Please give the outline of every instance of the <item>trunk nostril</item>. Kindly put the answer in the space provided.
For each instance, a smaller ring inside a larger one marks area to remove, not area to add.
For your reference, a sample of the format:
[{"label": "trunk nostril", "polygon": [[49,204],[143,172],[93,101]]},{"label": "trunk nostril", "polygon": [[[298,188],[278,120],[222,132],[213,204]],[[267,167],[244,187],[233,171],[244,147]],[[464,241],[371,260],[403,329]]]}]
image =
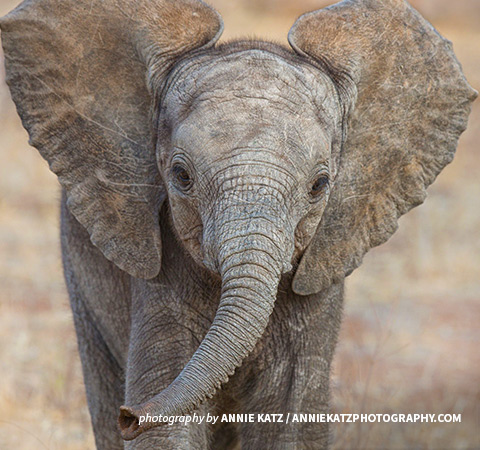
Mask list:
[{"label": "trunk nostril", "polygon": [[122,438],[125,440],[131,440],[138,436],[143,430],[142,430],[140,425],[138,416],[129,408],[125,406],[120,406],[120,414],[118,419],[118,423],[121,431]]}]

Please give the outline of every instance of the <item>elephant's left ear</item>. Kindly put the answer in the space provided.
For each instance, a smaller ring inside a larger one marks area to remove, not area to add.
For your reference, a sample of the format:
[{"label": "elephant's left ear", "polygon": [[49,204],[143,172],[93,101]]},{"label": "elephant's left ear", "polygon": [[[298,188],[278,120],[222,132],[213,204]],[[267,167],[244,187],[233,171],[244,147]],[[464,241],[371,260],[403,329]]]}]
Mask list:
[{"label": "elephant's left ear", "polygon": [[451,43],[445,39],[404,0],[346,0],[331,7],[304,15],[298,19],[289,34],[289,42],[296,52],[315,59],[331,77],[336,85],[344,109],[346,130],[337,178],[326,210],[315,235],[300,263],[293,282],[293,290],[302,296],[315,293],[350,274],[360,263],[368,250],[385,242],[396,231],[398,218],[424,201],[427,188],[441,171],[453,158],[459,136],[466,128],[471,103],[478,94],[469,86],[453,53]]}]

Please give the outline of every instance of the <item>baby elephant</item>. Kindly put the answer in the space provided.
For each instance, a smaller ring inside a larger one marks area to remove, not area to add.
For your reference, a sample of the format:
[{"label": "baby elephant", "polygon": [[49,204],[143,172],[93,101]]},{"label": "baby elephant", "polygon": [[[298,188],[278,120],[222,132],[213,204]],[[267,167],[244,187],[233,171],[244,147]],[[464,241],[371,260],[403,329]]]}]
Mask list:
[{"label": "baby elephant", "polygon": [[[425,200],[426,188],[452,159],[476,93],[467,83],[449,43],[404,0],[349,0],[299,17],[288,36],[291,49],[263,41],[239,41],[216,45],[224,27],[218,13],[198,0],[27,0],[0,22],[10,90],[31,140],[62,184],[61,235],[65,275],[73,310],[91,417],[98,448],[225,449],[239,446],[246,449],[327,448],[329,440],[327,423],[284,423],[288,413],[323,413],[328,412],[330,367],[341,320],[344,279],[359,265],[366,251],[386,241],[397,228],[397,218]],[[168,423],[146,419],[195,413],[199,415],[282,413],[283,421]]]}]

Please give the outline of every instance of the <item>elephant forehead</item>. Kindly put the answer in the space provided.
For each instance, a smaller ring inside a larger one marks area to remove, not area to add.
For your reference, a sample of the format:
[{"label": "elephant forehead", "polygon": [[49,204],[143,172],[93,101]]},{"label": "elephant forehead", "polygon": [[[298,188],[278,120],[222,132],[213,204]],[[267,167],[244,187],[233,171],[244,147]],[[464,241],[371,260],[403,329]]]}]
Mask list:
[{"label": "elephant forehead", "polygon": [[334,116],[337,105],[335,89],[331,80],[319,70],[308,64],[295,64],[267,51],[256,49],[250,49],[218,57],[205,57],[188,62],[177,69],[165,99],[167,113],[173,122],[188,115],[193,111],[201,109],[203,114],[212,115],[222,115],[226,113],[244,115],[255,111],[257,115],[278,119],[285,115],[308,116],[327,109]]},{"label": "elephant forehead", "polygon": [[334,87],[330,79],[316,69],[307,65],[295,65],[274,54],[259,50],[248,50],[225,56],[220,59],[195,62],[179,71],[174,80],[165,99],[166,112],[173,131],[173,144],[181,148],[206,150],[216,153],[215,149],[250,148],[268,148],[285,154],[290,157],[292,147],[301,150],[298,154],[312,156],[312,153],[328,153],[328,136],[332,134],[340,119],[340,110]]},{"label": "elephant forehead", "polygon": [[312,114],[303,116],[283,111],[279,114],[269,111],[259,103],[250,100],[248,108],[238,102],[233,101],[229,104],[233,114],[226,105],[213,111],[200,107],[191,113],[179,126],[175,128],[172,137],[172,143],[174,147],[188,151],[193,156],[217,159],[223,153],[230,154],[235,150],[248,150],[268,153],[272,156],[276,155],[293,163],[305,164],[306,160],[322,158],[327,160],[330,150],[330,142],[329,135]]}]

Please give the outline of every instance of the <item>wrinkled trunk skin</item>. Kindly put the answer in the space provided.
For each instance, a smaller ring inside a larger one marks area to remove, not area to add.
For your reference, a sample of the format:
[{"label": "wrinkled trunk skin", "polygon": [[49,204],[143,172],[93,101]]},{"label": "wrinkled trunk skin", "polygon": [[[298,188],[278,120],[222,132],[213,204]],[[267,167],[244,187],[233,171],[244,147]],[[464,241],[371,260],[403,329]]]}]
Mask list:
[{"label": "wrinkled trunk skin", "polygon": [[282,273],[288,270],[293,247],[285,241],[287,225],[270,214],[258,215],[258,208],[254,217],[242,207],[243,213],[239,220],[232,220],[231,215],[222,221],[216,221],[217,231],[215,235],[212,253],[216,255],[215,263],[222,278],[222,292],[218,308],[211,327],[191,359],[174,381],[164,390],[143,404],[121,407],[119,422],[123,438],[127,440],[133,439],[148,429],[160,425],[152,422],[139,424],[139,418],[143,415],[184,415],[199,407],[206,398],[211,398],[222,383],[226,382],[247,355],[251,352],[267,326],[277,294],[278,286]]}]

